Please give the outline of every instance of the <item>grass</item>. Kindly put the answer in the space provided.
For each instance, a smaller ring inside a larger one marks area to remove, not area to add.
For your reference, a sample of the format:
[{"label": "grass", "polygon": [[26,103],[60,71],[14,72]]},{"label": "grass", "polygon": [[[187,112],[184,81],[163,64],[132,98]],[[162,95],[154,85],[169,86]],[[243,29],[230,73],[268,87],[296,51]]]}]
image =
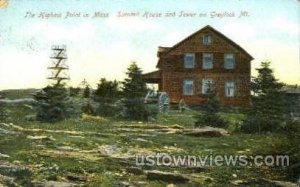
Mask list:
[{"label": "grass", "polygon": [[[0,153],[9,155],[11,158],[0,158],[0,162],[17,163],[27,168],[23,174],[14,173],[10,174],[18,178],[15,182],[24,186],[31,186],[30,181],[41,181],[45,180],[64,181],[71,175],[79,176],[83,175],[88,177],[86,181],[75,180],[71,182],[88,186],[121,186],[122,182],[128,182],[132,185],[139,186],[165,186],[171,183],[158,180],[149,180],[145,174],[135,174],[128,172],[128,168],[135,167],[135,158],[131,157],[136,154],[165,153],[172,155],[199,155],[203,156],[216,155],[254,155],[283,154],[289,151],[291,147],[284,147],[289,141],[289,137],[284,134],[242,134],[234,131],[243,119],[243,114],[232,112],[221,113],[223,117],[230,121],[230,127],[231,135],[224,137],[193,137],[181,134],[167,134],[160,129],[167,128],[180,129],[185,128],[194,128],[194,111],[188,111],[181,113],[172,110],[167,114],[159,114],[156,121],[149,123],[134,121],[126,121],[107,118],[91,118],[87,117],[70,119],[57,123],[42,123],[26,120],[25,116],[34,114],[34,111],[25,106],[9,106],[10,122],[29,130],[16,135],[0,135]],[[143,170],[158,170],[184,174],[192,177],[189,183],[175,185],[180,186],[231,186],[236,181],[244,181],[246,185],[271,185],[260,179],[291,180],[289,172],[284,168],[268,167],[264,166],[260,167],[250,166],[245,167],[233,166],[208,167],[198,170],[194,168],[180,167],[143,166]],[[100,146],[114,145],[117,150],[113,157],[103,156],[98,150]],[[52,137],[52,139],[31,140],[26,137],[29,136],[43,136]],[[64,147],[69,147],[75,150],[60,150]],[[36,132],[32,129],[41,129]],[[299,154],[292,157],[297,158]]]}]

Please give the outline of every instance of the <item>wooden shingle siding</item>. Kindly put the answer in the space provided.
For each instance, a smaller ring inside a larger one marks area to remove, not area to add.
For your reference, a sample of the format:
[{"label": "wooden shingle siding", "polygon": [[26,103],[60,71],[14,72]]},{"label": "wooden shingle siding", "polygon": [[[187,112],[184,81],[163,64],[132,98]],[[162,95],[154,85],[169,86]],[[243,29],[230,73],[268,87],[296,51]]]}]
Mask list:
[{"label": "wooden shingle siding", "polygon": [[[250,86],[251,64],[252,57],[243,49],[238,45],[210,26],[207,26],[193,34],[170,48],[163,48],[163,52],[159,52],[159,61],[157,66],[161,71],[161,75],[160,90],[168,93],[172,102],[178,103],[182,98],[187,104],[194,105],[202,105],[205,101],[202,92],[202,79],[212,79],[221,104],[225,106],[237,106],[242,107],[250,105]],[[194,94],[188,96],[183,94],[183,80],[194,80]],[[203,69],[203,54],[206,53],[212,54],[213,58],[213,69]],[[234,97],[226,97],[225,90],[225,81],[234,81]],[[185,54],[195,54],[194,68],[185,68],[184,63]],[[232,54],[234,57],[234,69],[225,69],[225,54]],[[203,44],[203,35],[211,35],[211,44]]]}]

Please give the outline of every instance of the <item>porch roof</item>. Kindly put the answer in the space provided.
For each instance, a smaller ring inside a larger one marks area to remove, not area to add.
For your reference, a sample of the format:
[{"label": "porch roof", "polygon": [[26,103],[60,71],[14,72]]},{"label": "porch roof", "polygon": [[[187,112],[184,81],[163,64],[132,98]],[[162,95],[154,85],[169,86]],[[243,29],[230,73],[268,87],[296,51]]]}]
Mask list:
[{"label": "porch roof", "polygon": [[147,83],[160,83],[161,79],[161,72],[162,71],[159,70],[155,71],[143,74],[142,76],[143,80]]}]

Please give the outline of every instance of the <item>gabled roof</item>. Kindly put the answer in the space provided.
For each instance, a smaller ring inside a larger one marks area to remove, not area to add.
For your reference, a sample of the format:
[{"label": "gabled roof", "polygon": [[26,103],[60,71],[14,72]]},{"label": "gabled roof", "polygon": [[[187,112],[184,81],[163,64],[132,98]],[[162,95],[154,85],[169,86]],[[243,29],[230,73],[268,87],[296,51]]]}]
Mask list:
[{"label": "gabled roof", "polygon": [[243,52],[252,60],[254,59],[249,53],[240,46],[230,39],[220,32],[215,29],[209,25],[206,26],[192,34],[178,43],[174,45],[175,46],[169,48],[168,51],[164,52],[164,56],[168,54],[174,49],[181,45],[184,42],[194,36],[206,29],[208,29],[212,31],[223,38],[224,39],[229,43],[238,49]]}]

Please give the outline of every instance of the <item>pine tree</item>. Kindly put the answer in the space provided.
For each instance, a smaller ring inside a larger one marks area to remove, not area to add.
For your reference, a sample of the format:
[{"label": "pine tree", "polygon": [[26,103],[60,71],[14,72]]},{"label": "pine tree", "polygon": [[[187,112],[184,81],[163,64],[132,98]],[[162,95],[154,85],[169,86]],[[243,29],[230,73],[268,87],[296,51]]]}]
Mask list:
[{"label": "pine tree", "polygon": [[97,114],[107,116],[111,116],[115,115],[120,112],[120,107],[116,103],[120,98],[121,97],[121,93],[119,88],[119,84],[120,83],[115,80],[113,81],[109,81],[104,78],[102,78],[97,86],[97,88],[94,93],[94,99],[99,105],[96,111]]},{"label": "pine tree", "polygon": [[70,87],[69,90],[69,95],[70,97],[74,97],[78,96],[81,89],[79,87],[75,87],[74,89],[74,87]]},{"label": "pine tree", "polygon": [[0,122],[5,122],[6,118],[7,118],[7,114],[4,103],[2,102],[0,102]]},{"label": "pine tree", "polygon": [[251,83],[251,89],[255,95],[252,98],[252,105],[250,108],[243,125],[242,130],[246,132],[256,132],[273,131],[277,130],[280,125],[284,119],[284,104],[283,95],[281,90],[283,86],[283,84],[279,82],[274,76],[273,71],[270,67],[270,62],[262,62],[261,67],[256,69],[258,72],[258,76],[254,78]]},{"label": "pine tree", "polygon": [[68,98],[67,90],[61,85],[57,85],[59,86],[48,86],[43,89],[39,92],[37,92],[34,96],[37,102],[37,113],[36,117],[38,121],[47,122],[54,122],[62,120],[68,117],[69,117],[71,107]]},{"label": "pine tree", "polygon": [[220,103],[216,95],[214,85],[212,84],[208,84],[207,88],[208,88],[205,95],[206,101],[206,103],[204,104],[202,112],[197,114],[195,117],[196,119],[195,126],[197,127],[210,126],[214,127],[225,128],[228,126],[228,122],[226,120],[222,119],[220,115],[219,116],[220,108]]},{"label": "pine tree", "polygon": [[89,86],[86,86],[84,89],[83,94],[83,98],[90,98],[90,90]]},{"label": "pine tree", "polygon": [[124,99],[123,103],[125,107],[125,117],[135,120],[144,120],[148,119],[149,115],[150,115],[148,110],[144,103],[144,98],[148,90],[147,91],[146,83],[143,81],[142,76],[142,71],[137,65],[134,61],[129,67],[126,74],[127,74],[127,78],[124,80],[123,85],[123,91]]}]

